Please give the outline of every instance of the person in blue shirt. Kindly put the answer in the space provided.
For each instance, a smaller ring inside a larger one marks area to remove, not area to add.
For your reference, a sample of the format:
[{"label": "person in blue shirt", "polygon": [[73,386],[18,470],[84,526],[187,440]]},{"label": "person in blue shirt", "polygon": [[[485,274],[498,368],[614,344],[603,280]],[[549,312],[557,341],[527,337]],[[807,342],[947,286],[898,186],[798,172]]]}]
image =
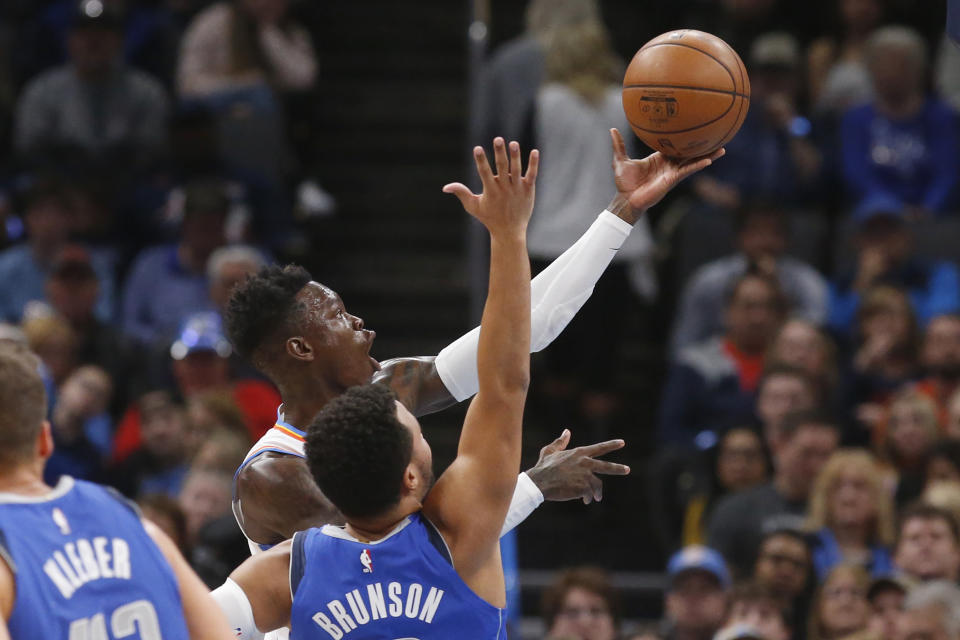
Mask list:
[{"label": "person in blue shirt", "polygon": [[855,201],[880,196],[900,199],[912,212],[937,214],[947,211],[952,203],[960,165],[958,161],[957,115],[943,102],[925,94],[924,85],[927,72],[926,44],[918,33],[906,27],[892,26],[878,29],[867,43],[867,63],[875,91],[874,102],[851,108],[843,117],[840,131],[844,180],[850,195]]},{"label": "person in blue shirt", "polygon": [[171,640],[226,640],[233,636],[209,594],[168,537],[157,526],[142,520],[137,510],[108,489],[64,475],[54,488],[43,482],[42,471],[53,450],[52,430],[46,419],[45,388],[38,372],[38,359],[24,346],[10,341],[0,343],[0,585],[0,639],[29,640],[40,638],[124,638],[130,636]]},{"label": "person in blue shirt", "polygon": [[862,202],[852,214],[858,225],[854,241],[855,262],[830,283],[830,308],[827,325],[836,335],[842,338],[850,334],[863,293],[877,285],[890,285],[907,291],[918,321],[922,327],[936,315],[960,310],[960,273],[955,265],[944,261],[925,260],[914,252],[907,208],[901,201],[882,195],[876,195]]}]

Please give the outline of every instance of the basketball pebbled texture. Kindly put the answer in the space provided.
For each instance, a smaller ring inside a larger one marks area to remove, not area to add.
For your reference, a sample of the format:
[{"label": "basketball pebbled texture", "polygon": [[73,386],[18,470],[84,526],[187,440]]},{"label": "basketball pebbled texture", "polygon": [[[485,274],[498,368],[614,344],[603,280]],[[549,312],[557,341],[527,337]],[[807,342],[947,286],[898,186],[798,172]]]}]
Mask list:
[{"label": "basketball pebbled texture", "polygon": [[708,154],[726,144],[739,130],[749,109],[750,85],[746,70],[738,54],[721,39],[711,34],[695,30],[676,30],[658,36],[643,46],[630,62],[624,77],[622,96],[624,112],[636,135],[650,147],[672,157],[685,158]]}]

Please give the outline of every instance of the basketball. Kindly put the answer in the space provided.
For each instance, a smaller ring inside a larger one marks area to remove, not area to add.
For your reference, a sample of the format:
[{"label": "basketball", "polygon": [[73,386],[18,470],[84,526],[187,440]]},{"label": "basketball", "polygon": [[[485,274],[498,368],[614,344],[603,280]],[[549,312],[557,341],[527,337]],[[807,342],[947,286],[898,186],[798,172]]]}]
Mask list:
[{"label": "basketball", "polygon": [[627,68],[623,82],[622,101],[625,114],[635,134],[650,147],[674,158],[687,158],[709,154],[729,142],[743,124],[749,107],[750,83],[746,70],[738,54],[723,40],[708,33],[691,29],[671,31],[649,41],[635,55]]}]

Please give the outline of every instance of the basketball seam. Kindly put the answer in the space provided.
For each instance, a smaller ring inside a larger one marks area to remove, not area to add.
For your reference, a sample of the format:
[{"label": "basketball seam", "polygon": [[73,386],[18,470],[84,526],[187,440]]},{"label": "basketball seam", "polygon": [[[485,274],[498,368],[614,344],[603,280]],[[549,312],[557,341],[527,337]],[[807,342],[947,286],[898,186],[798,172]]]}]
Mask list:
[{"label": "basketball seam", "polygon": [[[738,109],[738,114],[733,124],[723,137],[721,138],[720,142],[711,152],[723,146],[732,139],[731,133],[741,125],[740,117],[745,103],[749,106],[749,96],[741,95],[742,99]],[[739,62],[738,67],[738,75],[740,76],[741,86],[745,88],[746,84],[743,77],[745,70],[742,62],[739,57],[729,44],[722,40],[721,41],[736,58]]]},{"label": "basketball seam", "polygon": [[651,49],[657,46],[675,46],[687,48],[701,53],[709,57],[719,64],[728,74],[735,91],[736,87],[736,81],[732,72],[723,61],[722,61],[708,52],[693,46],[685,44],[669,42],[663,42],[647,46],[644,46],[640,51]]},{"label": "basketball seam", "polygon": [[718,93],[750,99],[748,95],[734,91],[728,91],[720,89],[716,89],[696,86],[665,84],[632,84],[628,85],[624,85],[622,89],[648,88],[688,89],[714,93]]},{"label": "basketball seam", "polygon": [[[731,94],[731,104],[727,107],[725,111],[713,119],[685,129],[678,130],[662,131],[645,128],[637,124],[627,116],[627,119],[630,124],[640,130],[651,133],[662,134],[672,134],[683,133],[695,130],[711,124],[725,117],[732,109],[737,98]],[[689,89],[694,90],[698,90],[700,89],[695,89],[687,87]]]}]

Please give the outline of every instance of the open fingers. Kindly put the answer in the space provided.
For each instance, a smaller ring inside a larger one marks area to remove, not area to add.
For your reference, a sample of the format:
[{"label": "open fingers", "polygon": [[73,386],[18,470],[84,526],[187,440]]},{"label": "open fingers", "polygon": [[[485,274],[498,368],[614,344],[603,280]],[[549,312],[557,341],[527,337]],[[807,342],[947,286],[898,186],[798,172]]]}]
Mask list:
[{"label": "open fingers", "polygon": [[481,146],[475,146],[473,152],[478,174],[481,180],[482,184],[486,185],[492,180],[493,174],[484,150]]},{"label": "open fingers", "polygon": [[610,129],[614,156],[615,160],[620,161],[624,161],[628,160],[624,140],[619,132],[615,127]]},{"label": "open fingers", "polygon": [[597,460],[592,458],[588,460],[588,468],[594,473],[606,475],[618,475],[622,476],[630,474],[630,467],[625,465],[603,460]]},{"label": "open fingers", "polygon": [[468,187],[461,183],[451,183],[444,186],[442,192],[455,195],[461,203],[465,210],[472,213],[474,209],[473,205],[478,196],[471,191]]},{"label": "open fingers", "polygon": [[540,453],[541,457],[564,450],[569,443],[570,437],[570,433],[569,429],[564,429],[560,436],[552,442],[542,448]]},{"label": "open fingers", "polygon": [[587,457],[594,458],[625,447],[625,442],[621,439],[616,439],[579,447],[578,451]]},{"label": "open fingers", "polygon": [[537,149],[533,149],[530,153],[526,175],[524,177],[525,181],[530,184],[535,183],[538,174],[539,164],[539,152]]},{"label": "open fingers", "polygon": [[509,165],[505,143],[503,137],[498,137],[494,139],[494,151],[496,175],[497,177],[506,176],[509,174]]},{"label": "open fingers", "polygon": [[594,501],[599,502],[602,500],[603,490],[603,485],[601,480],[595,476],[591,475],[589,480],[591,492],[593,497]]},{"label": "open fingers", "polygon": [[714,160],[722,157],[725,153],[725,149],[721,148],[708,156],[693,159],[681,165],[678,169],[678,174],[680,181],[691,175],[702,170],[711,165]]},{"label": "open fingers", "polygon": [[520,179],[523,173],[522,168],[522,162],[520,152],[520,144],[514,140],[509,143],[509,157],[510,163],[509,174],[512,180],[515,178]]}]

